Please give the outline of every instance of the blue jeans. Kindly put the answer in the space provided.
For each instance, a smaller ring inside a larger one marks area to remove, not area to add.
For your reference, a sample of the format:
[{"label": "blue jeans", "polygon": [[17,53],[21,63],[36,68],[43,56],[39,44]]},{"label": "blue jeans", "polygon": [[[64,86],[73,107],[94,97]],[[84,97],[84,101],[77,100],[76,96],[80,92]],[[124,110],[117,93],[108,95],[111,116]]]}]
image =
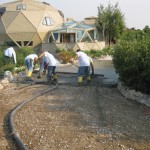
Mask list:
[{"label": "blue jeans", "polygon": [[42,72],[47,69],[47,63],[44,57],[40,60],[40,72]]},{"label": "blue jeans", "polygon": [[90,66],[80,66],[78,70],[78,71],[77,75],[80,76],[89,76],[90,74]]},{"label": "blue jeans", "polygon": [[56,74],[55,73],[56,66],[48,66],[48,72],[47,76],[50,80],[51,79],[52,75]]},{"label": "blue jeans", "polygon": [[29,72],[30,70],[32,72],[33,71],[33,67],[31,63],[31,60],[30,59],[26,59],[25,62],[26,66]]}]

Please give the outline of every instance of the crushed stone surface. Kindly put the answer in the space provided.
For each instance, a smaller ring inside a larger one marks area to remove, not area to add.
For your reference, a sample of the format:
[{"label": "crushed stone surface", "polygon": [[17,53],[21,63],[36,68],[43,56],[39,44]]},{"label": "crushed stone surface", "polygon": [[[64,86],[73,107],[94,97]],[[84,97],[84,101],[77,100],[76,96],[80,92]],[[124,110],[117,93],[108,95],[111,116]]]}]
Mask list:
[{"label": "crushed stone surface", "polygon": [[[27,104],[15,114],[14,121],[15,128],[23,142],[29,150],[95,150],[150,150],[150,114],[146,113],[150,111],[149,108],[135,101],[127,99],[120,94],[116,87],[107,87],[100,85],[102,77],[97,77],[96,81],[93,79],[91,84],[87,85],[86,83],[81,86],[77,86],[76,81],[76,76],[72,75],[59,75],[58,82],[58,87],[54,90],[40,96]],[[22,88],[18,88],[26,85],[12,83],[7,87],[0,91],[0,118],[0,149],[3,150],[19,150],[18,149],[11,138],[11,133],[8,132],[8,128],[7,115],[16,105],[38,93],[46,90],[55,85],[35,84]]]}]

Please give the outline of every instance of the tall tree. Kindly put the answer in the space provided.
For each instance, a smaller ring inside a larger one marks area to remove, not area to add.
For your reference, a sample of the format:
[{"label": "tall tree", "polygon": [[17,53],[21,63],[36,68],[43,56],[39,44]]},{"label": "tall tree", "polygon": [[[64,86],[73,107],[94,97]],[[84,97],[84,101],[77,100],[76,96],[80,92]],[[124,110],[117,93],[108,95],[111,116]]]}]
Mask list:
[{"label": "tall tree", "polygon": [[121,35],[125,28],[125,24],[124,17],[121,11],[118,7],[118,3],[117,2],[115,6],[110,5],[112,4],[107,4],[109,5],[105,8],[101,3],[100,6],[98,8],[98,17],[96,21],[96,26],[98,31],[102,33],[103,37],[103,40],[107,41],[109,44],[110,46],[111,42],[112,41],[116,41]]},{"label": "tall tree", "polygon": [[147,24],[143,30],[144,32],[150,34],[150,28]]}]

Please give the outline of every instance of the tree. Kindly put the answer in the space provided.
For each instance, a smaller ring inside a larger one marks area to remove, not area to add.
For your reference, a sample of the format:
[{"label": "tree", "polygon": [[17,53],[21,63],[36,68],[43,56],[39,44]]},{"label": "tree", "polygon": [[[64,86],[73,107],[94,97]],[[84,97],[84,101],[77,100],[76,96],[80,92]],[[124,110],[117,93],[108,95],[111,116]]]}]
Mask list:
[{"label": "tree", "polygon": [[115,6],[112,6],[110,3],[105,9],[104,7],[101,3],[99,7],[98,8],[98,17],[96,21],[96,26],[98,31],[102,33],[103,37],[103,40],[107,41],[109,44],[110,47],[111,41],[115,41],[114,42],[118,39],[119,39],[119,38],[123,32],[125,28],[124,16],[122,14],[119,8],[118,9],[118,4],[117,2]]},{"label": "tree", "polygon": [[143,30],[145,33],[150,34],[150,30],[149,26],[145,26],[145,28]]}]

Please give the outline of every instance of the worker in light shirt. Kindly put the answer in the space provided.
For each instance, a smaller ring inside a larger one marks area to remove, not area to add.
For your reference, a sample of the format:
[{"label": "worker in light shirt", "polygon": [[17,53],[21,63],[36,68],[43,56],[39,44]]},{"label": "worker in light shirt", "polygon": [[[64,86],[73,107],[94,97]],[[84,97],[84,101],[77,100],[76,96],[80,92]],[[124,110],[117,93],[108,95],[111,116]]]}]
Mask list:
[{"label": "worker in light shirt", "polygon": [[7,64],[12,64],[12,63],[16,64],[17,63],[16,58],[16,53],[13,47],[8,47],[10,48],[5,49],[4,54],[4,62],[5,66]]},{"label": "worker in light shirt", "polygon": [[48,69],[47,78],[47,83],[50,84],[54,81],[57,81],[57,76],[55,72],[57,62],[54,56],[50,53],[46,51],[47,52],[44,52],[40,55],[38,59],[40,60],[44,57],[45,60],[47,64],[47,71]]},{"label": "worker in light shirt", "polygon": [[83,77],[86,76],[87,78],[87,82],[90,82],[91,81],[90,72],[90,66],[92,63],[92,74],[94,74],[94,69],[92,59],[86,54],[79,49],[76,51],[76,54],[74,58],[72,59],[71,60],[72,63],[74,63],[74,60],[78,59],[79,63],[79,67],[77,75],[78,77],[78,84],[81,84],[83,81]]},{"label": "worker in light shirt", "polygon": [[25,57],[25,62],[27,69],[27,75],[28,77],[32,76],[33,68],[34,68],[36,63],[38,59],[38,56],[35,54],[31,54]]}]

